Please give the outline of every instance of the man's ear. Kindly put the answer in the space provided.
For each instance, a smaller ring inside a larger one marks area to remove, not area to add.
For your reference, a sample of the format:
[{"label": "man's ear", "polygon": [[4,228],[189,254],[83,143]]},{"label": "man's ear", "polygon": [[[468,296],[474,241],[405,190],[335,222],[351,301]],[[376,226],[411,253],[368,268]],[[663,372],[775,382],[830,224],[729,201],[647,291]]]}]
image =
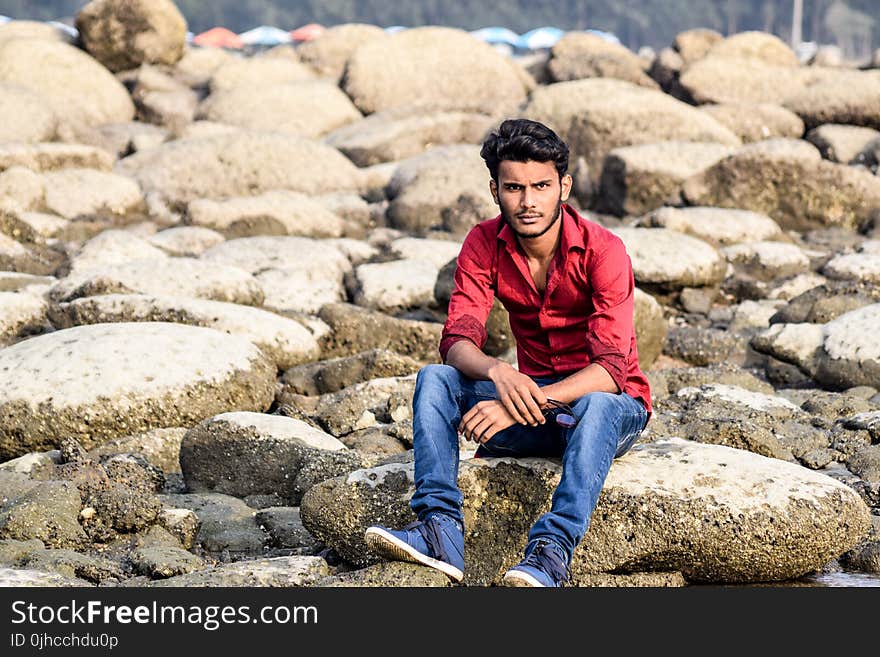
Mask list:
[{"label": "man's ear", "polygon": [[490,192],[496,205],[500,205],[498,194],[497,184],[494,179],[490,179],[489,186]]},{"label": "man's ear", "polygon": [[567,201],[569,197],[573,184],[573,180],[571,175],[565,174],[562,178],[560,182],[561,186],[561,201]]}]

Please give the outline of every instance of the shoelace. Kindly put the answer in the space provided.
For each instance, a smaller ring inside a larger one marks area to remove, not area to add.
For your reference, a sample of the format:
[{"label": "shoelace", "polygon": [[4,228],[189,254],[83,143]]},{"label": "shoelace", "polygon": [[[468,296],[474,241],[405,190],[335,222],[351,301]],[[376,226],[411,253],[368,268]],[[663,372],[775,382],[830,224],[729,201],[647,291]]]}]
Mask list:
[{"label": "shoelace", "polygon": [[554,547],[548,542],[539,542],[524,560],[524,563],[531,566],[539,569],[547,573],[557,583],[563,581],[567,582],[570,578],[571,572],[564,558],[558,549]]},{"label": "shoelace", "polygon": [[452,559],[448,552],[443,545],[443,538],[438,520],[433,516],[423,522],[421,521],[416,521],[403,528],[406,531],[414,529],[418,530],[432,552],[432,557],[447,563],[452,563]]}]

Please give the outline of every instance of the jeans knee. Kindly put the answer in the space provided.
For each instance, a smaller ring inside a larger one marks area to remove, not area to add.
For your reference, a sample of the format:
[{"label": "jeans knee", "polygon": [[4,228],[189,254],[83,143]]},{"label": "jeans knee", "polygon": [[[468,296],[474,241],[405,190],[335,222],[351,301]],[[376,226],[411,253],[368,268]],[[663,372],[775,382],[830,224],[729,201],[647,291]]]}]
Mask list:
[{"label": "jeans knee", "polygon": [[601,392],[594,392],[583,396],[573,404],[573,408],[580,418],[587,414],[591,415],[606,415],[611,413],[615,413],[618,405],[617,395],[611,393]]},{"label": "jeans knee", "polygon": [[419,370],[416,381],[418,385],[427,385],[438,384],[448,385],[458,381],[459,375],[458,370],[451,366],[443,364],[429,364]]}]

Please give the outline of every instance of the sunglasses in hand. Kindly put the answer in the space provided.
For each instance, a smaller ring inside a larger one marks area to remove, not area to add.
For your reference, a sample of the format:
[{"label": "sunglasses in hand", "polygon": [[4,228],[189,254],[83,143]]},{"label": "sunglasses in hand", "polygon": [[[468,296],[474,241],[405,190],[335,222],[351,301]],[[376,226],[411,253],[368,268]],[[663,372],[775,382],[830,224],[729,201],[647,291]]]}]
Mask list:
[{"label": "sunglasses in hand", "polygon": [[578,420],[572,408],[567,404],[551,398],[547,398],[548,408],[541,410],[545,417],[553,416],[557,424],[564,428],[571,428],[577,425]]}]

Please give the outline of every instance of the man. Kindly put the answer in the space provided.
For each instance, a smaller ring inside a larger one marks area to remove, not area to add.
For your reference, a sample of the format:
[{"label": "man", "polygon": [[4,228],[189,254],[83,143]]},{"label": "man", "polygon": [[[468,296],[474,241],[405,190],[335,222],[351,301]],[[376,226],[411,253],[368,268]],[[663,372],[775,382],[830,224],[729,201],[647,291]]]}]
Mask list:
[{"label": "man", "polygon": [[[401,530],[371,526],[364,535],[370,548],[386,557],[432,566],[459,582],[464,574],[462,497],[457,485],[460,434],[479,445],[475,456],[529,456],[562,457],[562,476],[552,498],[551,509],[531,527],[523,560],[504,574],[503,584],[514,586],[560,586],[570,578],[571,555],[584,535],[613,458],[626,453],[644,428],[651,411],[649,383],[640,369],[633,324],[634,282],[630,259],[621,240],[605,228],[583,218],[566,203],[573,183],[568,171],[568,148],[550,128],[527,119],[506,120],[484,142],[481,152],[491,175],[489,187],[501,215],[476,225],[466,237],[457,261],[452,294],[439,348],[444,365],[428,365],[419,372],[413,402],[415,486],[410,506],[420,520]],[[480,351],[487,337],[485,325],[495,295],[506,306],[517,347],[517,369]]]}]

